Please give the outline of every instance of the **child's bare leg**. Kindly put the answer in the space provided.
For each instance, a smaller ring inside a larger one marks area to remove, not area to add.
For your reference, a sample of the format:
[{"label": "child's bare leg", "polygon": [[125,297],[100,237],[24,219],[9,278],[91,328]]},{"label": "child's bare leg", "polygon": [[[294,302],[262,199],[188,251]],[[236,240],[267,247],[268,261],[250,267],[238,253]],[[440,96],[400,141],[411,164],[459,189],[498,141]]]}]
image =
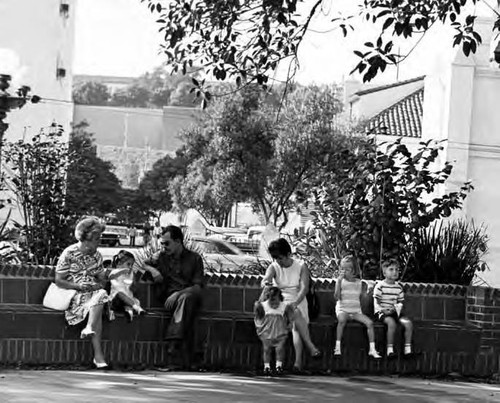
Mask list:
[{"label": "child's bare leg", "polygon": [[396,324],[395,320],[391,317],[384,317],[384,322],[387,326],[387,355],[392,355],[394,352],[393,348],[394,342],[394,336],[396,328]]},{"label": "child's bare leg", "polygon": [[347,313],[343,312],[339,312],[337,315],[338,325],[337,323],[336,340],[334,352],[334,355],[341,355],[341,342],[344,328],[348,320],[349,316]]},{"label": "child's bare leg", "polygon": [[374,342],[375,340],[374,330],[373,321],[365,315],[361,313],[359,313],[353,315],[353,320],[357,321],[363,324],[367,329],[368,338],[370,343]]},{"label": "child's bare leg", "polygon": [[406,317],[402,317],[401,316],[400,321],[405,330],[405,341],[404,354],[411,354],[412,351],[411,346],[412,341],[413,325],[411,321],[407,318]]},{"label": "child's bare leg", "polygon": [[283,370],[283,366],[285,359],[286,350],[285,349],[286,342],[286,338],[281,339],[283,340],[279,340],[275,347],[276,351],[276,368],[277,372],[279,372]]},{"label": "child's bare leg", "polygon": [[132,307],[136,304],[135,303],[134,299],[130,298],[129,296],[122,292],[118,292],[116,296],[126,305]]},{"label": "child's bare leg", "polygon": [[264,371],[268,370],[270,371],[271,352],[272,352],[271,342],[270,341],[266,339],[262,339],[263,353]]},{"label": "child's bare leg", "polygon": [[368,336],[369,342],[369,355],[375,358],[380,358],[380,356],[376,350],[375,345],[375,338],[373,322],[370,318],[365,315],[361,313],[358,313],[353,315],[353,319],[365,325],[367,329]]},{"label": "child's bare leg", "polygon": [[131,307],[134,311],[140,315],[141,314],[145,313],[144,309],[139,305],[139,301],[137,299],[129,297],[129,296],[122,292],[118,292],[117,297],[125,304],[126,308],[125,307],[126,312],[130,312],[130,310],[127,310],[127,307]]}]

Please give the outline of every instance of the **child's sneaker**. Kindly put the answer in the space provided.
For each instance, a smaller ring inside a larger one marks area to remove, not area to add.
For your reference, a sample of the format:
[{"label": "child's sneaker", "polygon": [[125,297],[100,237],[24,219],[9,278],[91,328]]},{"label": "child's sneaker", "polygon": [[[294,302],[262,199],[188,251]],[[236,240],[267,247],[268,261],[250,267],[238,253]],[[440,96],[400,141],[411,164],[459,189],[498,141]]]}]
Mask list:
[{"label": "child's sneaker", "polygon": [[272,372],[270,368],[264,368],[263,375],[266,376],[270,376],[268,377],[272,376]]},{"label": "child's sneaker", "polygon": [[376,359],[380,359],[382,358],[380,354],[375,350],[368,352],[368,354],[369,356]]},{"label": "child's sneaker", "polygon": [[336,356],[340,356],[342,355],[341,350],[341,349],[336,347],[334,350],[333,355]]},{"label": "child's sneaker", "polygon": [[277,366],[275,372],[276,375],[279,376],[283,375],[284,373],[284,371],[282,367],[281,366]]},{"label": "child's sneaker", "polygon": [[134,317],[133,310],[130,308],[125,310],[125,315],[127,318],[127,320],[129,323],[133,321],[133,315]]}]

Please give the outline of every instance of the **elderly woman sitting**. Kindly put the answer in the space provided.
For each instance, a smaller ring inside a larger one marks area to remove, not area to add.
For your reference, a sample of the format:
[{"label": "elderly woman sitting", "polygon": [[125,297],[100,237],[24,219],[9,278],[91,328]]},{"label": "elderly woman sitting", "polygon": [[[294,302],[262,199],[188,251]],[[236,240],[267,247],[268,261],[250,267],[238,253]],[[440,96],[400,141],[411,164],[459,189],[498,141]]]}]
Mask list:
[{"label": "elderly woman sitting", "polygon": [[[91,338],[94,352],[94,363],[97,368],[107,368],[101,345],[102,323],[102,316],[104,304],[108,302],[108,294],[103,288],[106,280],[110,278],[109,273],[103,266],[103,259],[97,249],[101,235],[105,227],[97,217],[86,217],[77,224],[75,230],[75,236],[78,242],[66,248],[62,253],[58,261],[56,268],[55,283],[62,288],[78,290],[65,313],[66,322],[70,325],[75,325],[84,321],[88,317],[86,326],[81,333],[81,338]],[[114,273],[113,277],[122,273]]]}]

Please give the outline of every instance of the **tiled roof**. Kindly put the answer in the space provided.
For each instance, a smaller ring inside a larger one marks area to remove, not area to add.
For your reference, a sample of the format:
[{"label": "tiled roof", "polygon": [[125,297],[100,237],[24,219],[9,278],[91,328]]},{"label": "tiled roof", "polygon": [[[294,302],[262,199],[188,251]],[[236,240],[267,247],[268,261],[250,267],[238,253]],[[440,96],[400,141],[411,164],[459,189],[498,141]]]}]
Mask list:
[{"label": "tiled roof", "polygon": [[366,125],[368,132],[374,134],[382,134],[403,137],[420,138],[422,133],[423,102],[424,100],[424,88],[422,87],[378,114],[370,119]]},{"label": "tiled roof", "polygon": [[384,85],[366,89],[367,90],[361,90],[356,92],[355,95],[361,96],[364,95],[375,92],[381,91],[400,86],[409,84],[415,82],[424,80],[425,76],[420,76],[414,78],[396,82],[394,83]]}]

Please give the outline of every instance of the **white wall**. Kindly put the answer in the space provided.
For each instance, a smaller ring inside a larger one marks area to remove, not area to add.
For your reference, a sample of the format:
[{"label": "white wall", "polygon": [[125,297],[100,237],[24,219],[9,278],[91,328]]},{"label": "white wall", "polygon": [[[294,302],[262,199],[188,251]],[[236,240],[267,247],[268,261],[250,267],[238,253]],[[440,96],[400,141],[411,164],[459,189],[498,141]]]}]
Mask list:
[{"label": "white wall", "polygon": [[500,177],[500,119],[499,107],[500,103],[500,69],[496,66],[490,66],[489,57],[490,41],[494,19],[477,18],[476,24],[484,41],[476,54],[467,58],[460,50],[456,50],[452,62],[439,67],[426,78],[424,106],[423,138],[448,139],[443,159],[453,162],[454,169],[449,182],[446,186],[446,191],[455,191],[465,180],[471,180],[475,189],[466,200],[464,208],[460,215],[472,220],[478,225],[485,223],[489,237],[489,252],[486,258],[491,270],[483,275],[491,286],[500,286],[500,215],[498,211],[500,204],[500,186],[496,183]]},{"label": "white wall", "polygon": [[[33,94],[39,95],[44,101],[37,104],[28,103],[22,109],[10,112],[5,120],[10,125],[5,134],[6,140],[12,141],[24,137],[29,138],[54,122],[62,125],[68,135],[73,115],[73,106],[71,97],[76,0],[0,0],[0,74],[5,73],[13,76],[13,82],[9,92],[13,94],[20,85],[30,85]],[[69,13],[67,17],[60,14],[61,1],[69,5]],[[11,219],[19,222],[21,218],[14,203]],[[65,78],[57,78],[56,71],[58,67],[66,69]],[[7,214],[7,208],[0,209],[1,219]],[[3,200],[6,195],[0,195]]]},{"label": "white wall", "polygon": [[[10,125],[5,137],[10,140],[21,138],[25,130],[27,136],[37,133],[41,127],[47,127],[54,121],[69,129],[72,118],[73,107],[71,101],[72,76],[74,39],[74,26],[76,7],[76,0],[0,0],[0,49],[7,49],[17,56],[18,65],[13,72],[14,82],[13,92],[20,85],[27,85],[31,87],[32,93],[47,99],[39,104],[27,104],[23,109],[10,113],[6,120]],[[69,13],[67,17],[60,14],[60,5],[62,1],[69,4]],[[56,70],[59,67],[66,69],[66,78],[56,78]],[[0,62],[0,73],[9,68]]]}]

